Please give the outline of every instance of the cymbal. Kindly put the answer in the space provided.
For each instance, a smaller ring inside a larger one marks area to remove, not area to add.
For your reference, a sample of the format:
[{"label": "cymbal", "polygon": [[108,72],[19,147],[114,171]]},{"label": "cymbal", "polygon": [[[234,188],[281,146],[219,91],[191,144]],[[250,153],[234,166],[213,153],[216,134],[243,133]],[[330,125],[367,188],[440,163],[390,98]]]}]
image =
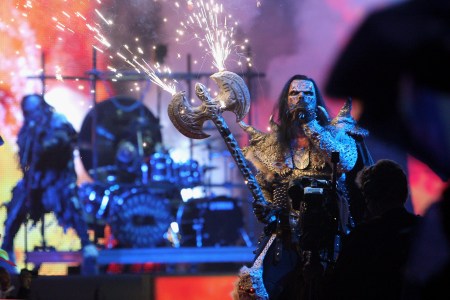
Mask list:
[{"label": "cymbal", "polygon": [[[155,152],[155,146],[161,143],[162,139],[158,120],[148,108],[141,102],[133,98],[124,96],[116,96],[100,102],[85,116],[78,138],[78,146],[82,163],[85,170],[91,170],[115,165],[117,152],[120,146],[124,142],[129,142],[137,147],[140,139],[145,144],[144,155],[150,155]],[[92,130],[95,112],[95,131]],[[95,132],[95,141],[93,140],[92,133]],[[94,154],[96,157],[96,164],[94,167]],[[107,167],[105,170],[99,169],[102,171],[108,171]]]}]

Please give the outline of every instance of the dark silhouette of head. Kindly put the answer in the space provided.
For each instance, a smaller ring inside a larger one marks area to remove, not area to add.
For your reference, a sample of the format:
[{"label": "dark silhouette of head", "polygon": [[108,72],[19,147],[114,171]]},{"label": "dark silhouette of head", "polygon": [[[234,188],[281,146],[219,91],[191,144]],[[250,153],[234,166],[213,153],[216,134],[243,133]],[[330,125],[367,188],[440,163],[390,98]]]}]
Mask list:
[{"label": "dark silhouette of head", "polygon": [[0,266],[0,288],[4,291],[8,290],[8,289],[11,285],[11,277],[9,273],[6,268]]},{"label": "dark silhouette of head", "polygon": [[21,106],[24,117],[26,122],[40,122],[50,115],[54,111],[53,107],[48,104],[40,94],[28,94],[23,97],[21,102]]},{"label": "dark silhouette of head", "polygon": [[378,216],[389,210],[394,208],[403,207],[408,197],[408,184],[407,177],[401,166],[397,163],[391,160],[385,159],[381,159],[371,166],[364,168],[358,175],[356,180],[361,190],[367,205],[368,212],[370,217]]},{"label": "dark silhouette of head", "polygon": [[22,268],[19,274],[20,283],[23,287],[28,289],[30,288],[33,275],[31,271],[25,268]]}]

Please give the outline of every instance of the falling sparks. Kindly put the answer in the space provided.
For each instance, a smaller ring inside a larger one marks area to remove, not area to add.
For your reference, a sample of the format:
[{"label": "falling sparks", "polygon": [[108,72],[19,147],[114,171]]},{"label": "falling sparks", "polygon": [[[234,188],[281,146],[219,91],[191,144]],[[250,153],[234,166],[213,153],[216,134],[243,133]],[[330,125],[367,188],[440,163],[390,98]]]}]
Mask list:
[{"label": "falling sparks", "polygon": [[[205,49],[206,53],[212,56],[213,60],[213,66],[220,71],[227,69],[225,63],[237,43],[234,39],[234,29],[238,26],[238,22],[234,22],[231,15],[224,12],[223,4],[217,3],[213,0],[206,1],[200,0],[195,2],[187,0],[187,6],[190,13],[185,21],[180,22],[181,29],[176,29],[177,36],[175,40],[178,42],[189,33],[194,31],[193,35],[194,39],[198,40],[198,46]],[[194,29],[199,29],[203,34],[196,33]],[[176,8],[181,7],[176,1]]]},{"label": "falling sparks", "polygon": [[214,61],[213,63],[220,71],[225,70],[225,61],[230,53],[231,39],[233,35],[233,27],[228,28],[225,17],[223,26],[220,26],[218,20],[219,14],[223,13],[223,6],[218,4],[211,3],[212,7],[210,7],[207,2],[206,7],[202,1],[197,4],[201,14],[194,14],[195,17],[199,26],[205,30],[205,37],[211,51]]},{"label": "falling sparks", "polygon": [[[130,46],[126,44],[120,45],[113,45],[109,40],[105,32],[111,32],[114,28],[114,22],[106,15],[101,11],[101,1],[97,0],[93,9],[95,20],[90,20],[80,11],[71,11],[68,9],[57,11],[51,16],[51,20],[57,30],[64,34],[69,33],[74,34],[77,32],[71,28],[77,24],[75,20],[84,24],[92,34],[93,42],[92,47],[99,53],[116,53],[108,56],[110,59],[117,57],[133,68],[139,74],[144,74],[151,81],[172,95],[176,93],[175,84],[169,83],[166,78],[170,76],[170,69],[162,67],[158,65],[153,67],[143,59],[144,51],[143,47],[138,47],[132,51]],[[114,74],[113,81],[119,81],[124,75],[116,68],[108,65],[107,69]],[[61,73],[61,68],[58,66],[55,70],[57,75],[55,76],[59,80],[63,80]],[[28,1],[25,7],[30,11],[33,7],[32,2]],[[135,42],[139,42],[139,38],[135,38]],[[58,38],[62,41],[64,36]],[[167,77],[162,79],[159,77]]]},{"label": "falling sparks", "polygon": [[105,22],[105,24],[111,25],[114,23],[110,20],[107,20],[103,15],[98,9],[95,9],[96,14]]},{"label": "falling sparks", "polygon": [[[251,61],[243,55],[248,49],[246,45],[238,46],[234,36],[238,23],[233,20],[231,14],[225,12],[224,4],[215,2],[218,0],[183,0],[183,2],[174,1],[175,9],[187,9],[187,19],[180,22],[180,28],[177,32],[176,39],[179,43],[182,39],[192,39],[198,42],[198,46],[203,49],[206,56],[212,59],[212,68],[221,71],[227,69],[226,62],[231,60],[230,54],[237,54],[239,58],[237,63],[239,67],[245,65],[251,66]],[[117,58],[124,62],[140,75],[146,76],[152,82],[171,94],[175,94],[175,84],[167,82],[170,75],[170,70],[152,64],[143,59],[146,47],[133,47],[123,42],[114,45],[109,41],[108,36],[105,32],[113,32],[115,25],[110,16],[102,10],[101,1],[97,0],[92,5],[92,15],[88,15],[86,10],[79,6],[71,11],[71,5],[64,6],[60,11],[53,12],[50,16],[52,22],[59,32],[66,34],[74,34],[77,24],[84,24],[91,34],[92,40],[92,47],[99,53],[106,54],[109,59]],[[113,81],[124,80],[123,75],[115,67],[109,66],[108,70],[116,75]],[[34,2],[27,1],[27,10],[31,12]],[[192,63],[202,66],[196,58]],[[167,22],[168,18],[163,18],[163,22]],[[61,34],[61,42],[65,36]],[[177,58],[181,58],[181,54],[177,54]],[[136,43],[140,39],[136,38]],[[244,43],[248,43],[247,39]]]},{"label": "falling sparks", "polygon": [[[75,9],[72,11],[68,9],[73,4],[68,1],[67,6],[65,10],[51,12],[50,20],[53,22],[55,28],[62,33],[68,33],[75,34],[80,23],[85,25],[93,34],[96,44],[92,46],[102,52],[111,47],[110,43],[102,32],[101,28],[101,24],[112,25],[113,22],[105,17],[98,8],[94,8],[94,11],[100,21],[88,22],[88,18],[81,12]],[[32,1],[26,1],[23,7],[26,11],[22,13],[24,17],[28,17],[31,12],[37,9],[34,6]],[[88,10],[86,6],[88,3],[81,4],[77,2],[77,9],[84,9]],[[60,41],[64,41],[64,36],[56,37]],[[95,5],[99,6],[101,5],[101,1],[96,1]]]},{"label": "falling sparks", "polygon": [[[129,45],[124,44],[120,47],[126,50],[125,52],[117,51],[115,55],[130,66],[139,74],[145,74],[149,80],[172,95],[176,93],[175,83],[168,83],[166,79],[160,79],[166,74],[170,74],[170,69],[167,68],[162,71],[159,65],[153,67],[141,57],[145,54],[142,46],[137,46],[135,52],[132,51]],[[101,32],[98,27],[90,26],[91,31],[95,32],[95,39],[102,45],[111,50],[113,47],[106,37]],[[112,21],[107,19],[100,11],[96,9],[95,12],[105,24],[109,27],[114,25]],[[106,67],[112,72],[115,73],[115,81],[116,81],[124,76],[115,68],[111,66]],[[135,38],[135,42],[139,42],[139,38]],[[134,89],[139,91],[139,86]]]},{"label": "falling sparks", "polygon": [[62,67],[57,65],[56,67],[55,65],[55,76],[56,80],[60,81],[64,81],[62,74]]},{"label": "falling sparks", "polygon": [[[196,41],[199,47],[204,50],[205,57],[210,57],[212,62],[212,69],[220,71],[226,70],[231,61],[237,62],[237,66],[251,66],[251,60],[244,55],[247,51],[248,40],[237,42],[235,38],[235,33],[238,23],[233,19],[232,15],[225,10],[226,3],[222,4],[216,0],[185,0],[174,2],[175,9],[186,9],[186,20],[181,20],[176,39],[179,42],[186,39]],[[161,88],[173,95],[176,91],[174,81],[170,84],[171,73],[169,69],[144,60],[146,47],[135,47],[125,41],[113,45],[105,32],[113,32],[115,24],[109,15],[103,11],[101,1],[97,0],[93,4],[92,10],[83,10],[83,5],[71,10],[71,5],[64,6],[64,9],[51,13],[49,18],[61,34],[61,41],[65,40],[63,34],[76,34],[76,29],[80,29],[79,24],[84,24],[91,34],[92,42],[92,47],[102,54],[107,53],[109,59],[117,58],[135,71],[138,76],[144,76]],[[108,70],[116,75],[113,81],[122,80],[127,74],[123,74],[113,66],[109,66]],[[27,1],[28,13],[36,3]],[[202,67],[204,63],[194,58],[193,63]],[[167,22],[169,18],[163,18],[163,22]],[[177,58],[181,58],[181,54],[177,54]],[[87,12],[92,11],[92,16]],[[239,59],[234,59],[236,54]],[[62,75],[57,79],[62,80]],[[140,41],[137,37],[135,42]]]},{"label": "falling sparks", "polygon": [[[155,64],[153,67],[140,56],[141,55],[144,54],[142,47],[137,47],[137,51],[139,55],[135,55],[135,53],[131,50],[129,46],[125,44],[123,47],[128,54],[124,54],[121,52],[117,52],[116,55],[133,68],[139,74],[143,73],[155,84],[164,90],[172,95],[176,94],[176,88],[175,83],[171,83],[165,78],[162,79],[162,77],[170,77],[171,71],[168,67],[163,68],[160,64]],[[107,68],[115,73],[117,73],[116,77],[118,78],[122,77],[122,74],[112,67],[110,66]],[[129,60],[130,55],[132,57]]]}]

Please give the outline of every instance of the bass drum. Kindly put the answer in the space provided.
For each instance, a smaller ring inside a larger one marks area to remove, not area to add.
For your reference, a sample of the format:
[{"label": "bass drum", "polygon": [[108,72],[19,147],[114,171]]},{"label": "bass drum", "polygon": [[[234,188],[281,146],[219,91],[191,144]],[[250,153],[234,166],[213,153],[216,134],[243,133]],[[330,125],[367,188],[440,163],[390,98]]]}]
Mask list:
[{"label": "bass drum", "polygon": [[109,217],[109,223],[112,233],[121,246],[131,248],[149,248],[161,245],[164,240],[164,235],[167,231],[174,216],[170,213],[170,199],[162,193],[153,192],[147,188],[138,188],[134,187],[120,195],[115,196],[110,208]]},{"label": "bass drum", "polygon": [[243,235],[243,215],[239,201],[233,198],[222,196],[212,198],[192,199],[182,205],[177,212],[177,222],[179,225],[181,237],[181,246],[191,247],[214,246],[233,246],[244,245]]}]

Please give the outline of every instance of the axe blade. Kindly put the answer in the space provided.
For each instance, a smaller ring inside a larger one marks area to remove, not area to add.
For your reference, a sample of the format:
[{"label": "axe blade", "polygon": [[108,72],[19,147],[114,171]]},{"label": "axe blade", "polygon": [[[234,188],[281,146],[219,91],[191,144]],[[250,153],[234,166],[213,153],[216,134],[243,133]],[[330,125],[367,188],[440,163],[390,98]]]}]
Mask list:
[{"label": "axe blade", "polygon": [[186,98],[184,92],[177,92],[173,97],[171,101],[168,106],[168,114],[169,118],[178,131],[188,138],[197,139],[204,139],[211,136],[202,131],[203,124],[208,118],[203,104],[199,107],[193,107]]},{"label": "axe blade", "polygon": [[243,80],[240,76],[235,73],[227,71],[221,71],[210,76],[216,82],[219,87],[219,94],[216,99],[221,103],[222,110],[227,111],[231,111],[235,113],[236,117],[236,122],[240,122],[246,116],[249,111],[250,107],[250,94],[248,88]]}]

